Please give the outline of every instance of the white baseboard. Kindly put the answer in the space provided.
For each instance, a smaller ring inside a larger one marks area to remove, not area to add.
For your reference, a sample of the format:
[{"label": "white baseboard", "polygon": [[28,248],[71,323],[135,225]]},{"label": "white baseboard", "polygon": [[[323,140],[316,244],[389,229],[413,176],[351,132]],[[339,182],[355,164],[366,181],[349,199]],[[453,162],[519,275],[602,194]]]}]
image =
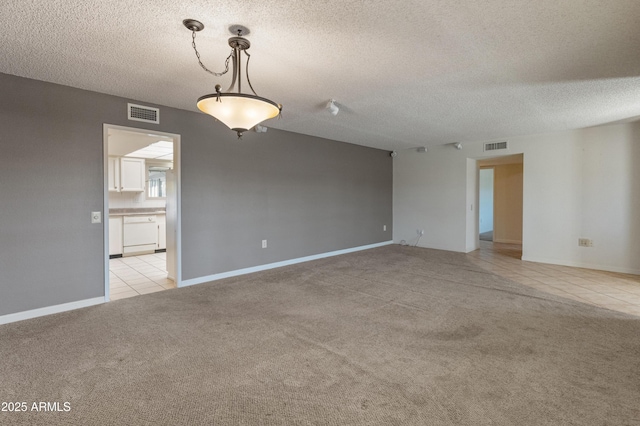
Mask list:
[{"label": "white baseboard", "polygon": [[497,239],[493,238],[495,239],[492,241],[496,243],[511,244],[522,244],[522,241],[520,240],[499,239]]},{"label": "white baseboard", "polygon": [[257,272],[281,267],[310,261],[319,259],[329,257],[370,249],[393,244],[393,241],[387,241],[385,242],[372,244],[324,253],[298,258],[262,265],[211,275],[182,281],[180,287],[184,287],[213,281],[236,276]]},{"label": "white baseboard", "polygon": [[551,259],[536,257],[525,256],[523,255],[521,260],[532,262],[543,263],[557,265],[574,267],[597,270],[629,274],[640,275],[640,269],[627,268],[608,265],[602,265],[585,262],[580,262],[564,260]]},{"label": "white baseboard", "polygon": [[91,306],[103,303],[106,301],[105,297],[95,297],[97,298],[88,299],[46,307],[0,316],[0,325],[24,320],[38,317],[53,314],[77,309]]}]

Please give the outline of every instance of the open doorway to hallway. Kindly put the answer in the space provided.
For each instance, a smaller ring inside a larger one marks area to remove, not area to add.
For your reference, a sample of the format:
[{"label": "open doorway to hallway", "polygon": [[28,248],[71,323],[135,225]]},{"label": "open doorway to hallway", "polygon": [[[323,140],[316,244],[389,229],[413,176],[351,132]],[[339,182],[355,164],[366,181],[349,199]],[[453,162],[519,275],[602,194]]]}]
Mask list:
[{"label": "open doorway to hallway", "polygon": [[480,248],[487,248],[487,244],[495,243],[496,249],[507,252],[511,256],[517,255],[519,259],[522,254],[523,204],[523,182],[524,160],[523,154],[518,154],[478,160],[479,171],[478,198],[479,202],[478,227],[479,238],[481,241]]},{"label": "open doorway to hallway", "polygon": [[494,167],[485,167],[479,169],[479,239],[482,241],[493,241],[494,219],[493,211],[494,207]]},{"label": "open doorway to hallway", "polygon": [[176,181],[179,175],[179,136],[165,133],[133,128],[105,125],[104,143],[105,149],[105,213],[109,215],[105,225],[105,292],[109,301],[177,287],[179,275],[177,269],[179,252],[176,235],[179,228],[179,217],[177,212],[179,193],[179,186]]}]

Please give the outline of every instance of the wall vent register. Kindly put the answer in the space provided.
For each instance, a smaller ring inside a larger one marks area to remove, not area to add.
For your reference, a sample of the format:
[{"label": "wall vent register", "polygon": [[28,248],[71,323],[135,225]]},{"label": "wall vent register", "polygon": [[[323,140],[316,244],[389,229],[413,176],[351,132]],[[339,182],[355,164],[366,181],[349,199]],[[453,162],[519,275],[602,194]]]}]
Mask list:
[{"label": "wall vent register", "polygon": [[129,120],[145,122],[150,123],[159,124],[159,109],[150,107],[144,106],[128,103],[128,118]]},{"label": "wall vent register", "polygon": [[485,143],[484,146],[484,151],[504,150],[508,149],[508,146],[506,140],[505,142],[501,142]]}]

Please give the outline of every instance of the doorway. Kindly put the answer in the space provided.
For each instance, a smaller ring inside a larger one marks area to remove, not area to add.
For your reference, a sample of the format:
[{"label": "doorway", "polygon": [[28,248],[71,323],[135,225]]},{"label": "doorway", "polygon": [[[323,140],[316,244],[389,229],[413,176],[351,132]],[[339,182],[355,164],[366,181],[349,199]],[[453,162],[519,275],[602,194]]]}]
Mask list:
[{"label": "doorway", "polygon": [[179,287],[181,275],[180,266],[180,135],[143,129],[104,124],[104,203],[105,301],[112,300]]},{"label": "doorway", "polygon": [[482,241],[493,241],[494,218],[493,214],[494,204],[494,167],[486,167],[479,170],[479,239]]},{"label": "doorway", "polygon": [[481,249],[508,252],[511,257],[521,258],[522,249],[523,221],[523,192],[524,158],[523,154],[518,154],[478,160],[479,171],[478,184],[478,235]]}]

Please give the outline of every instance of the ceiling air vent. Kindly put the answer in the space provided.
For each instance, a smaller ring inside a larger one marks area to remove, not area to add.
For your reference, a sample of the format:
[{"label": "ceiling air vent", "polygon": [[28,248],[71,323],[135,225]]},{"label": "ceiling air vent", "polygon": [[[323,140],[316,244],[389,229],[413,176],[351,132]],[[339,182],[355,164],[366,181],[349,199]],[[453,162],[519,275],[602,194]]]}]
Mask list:
[{"label": "ceiling air vent", "polygon": [[144,106],[128,103],[128,119],[131,120],[159,124],[159,109],[150,107]]},{"label": "ceiling air vent", "polygon": [[505,141],[506,142],[501,142],[485,143],[484,146],[484,151],[504,150],[508,149],[507,142]]}]

